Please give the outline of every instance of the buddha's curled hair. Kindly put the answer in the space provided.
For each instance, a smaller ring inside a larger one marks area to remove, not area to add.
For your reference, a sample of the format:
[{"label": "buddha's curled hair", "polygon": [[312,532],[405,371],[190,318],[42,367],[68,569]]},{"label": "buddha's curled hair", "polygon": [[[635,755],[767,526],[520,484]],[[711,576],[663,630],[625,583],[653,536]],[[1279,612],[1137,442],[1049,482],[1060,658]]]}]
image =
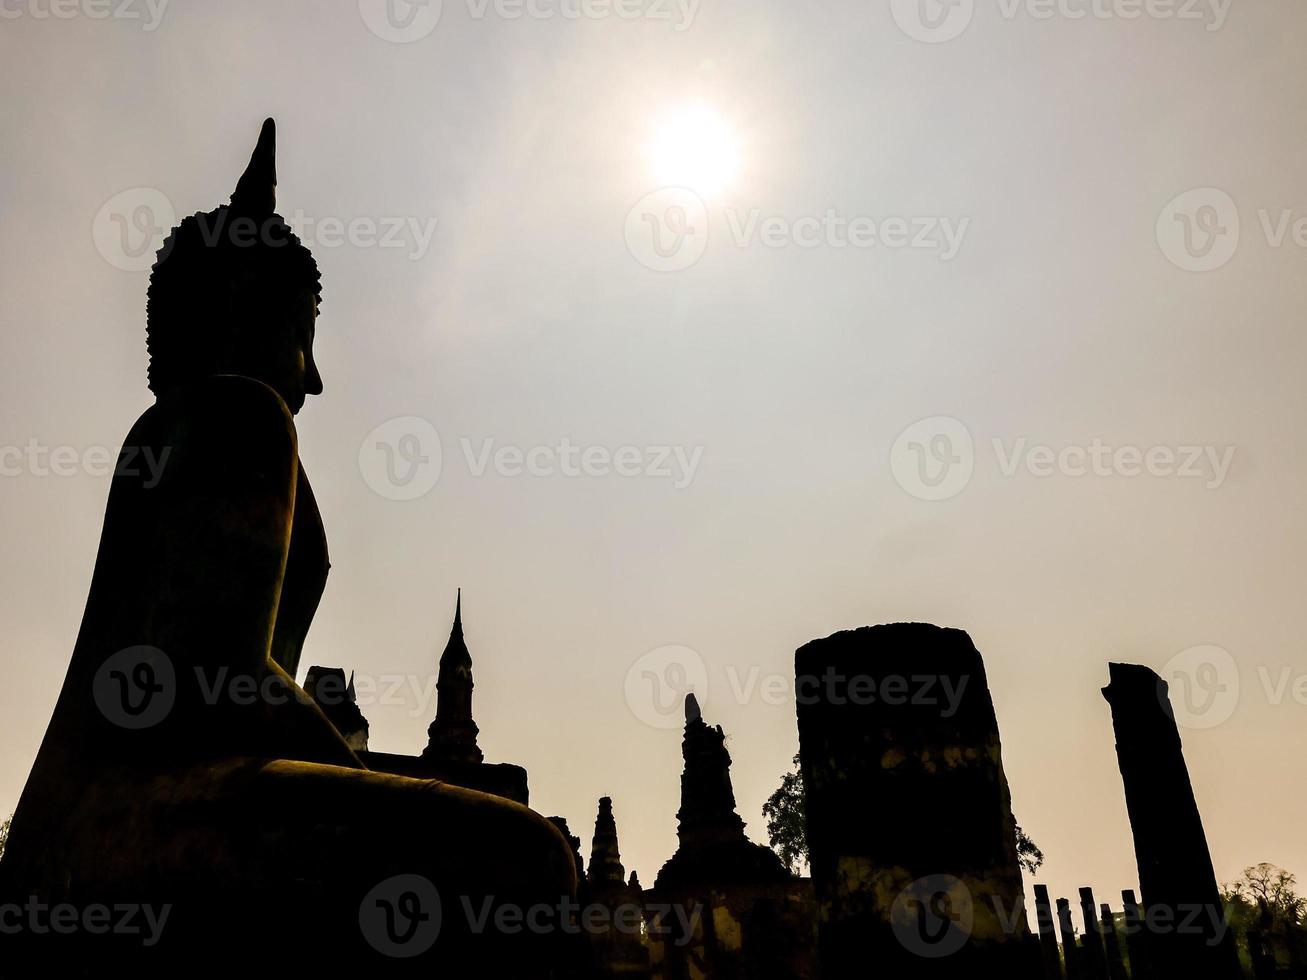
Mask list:
[{"label": "buddha's curled hair", "polygon": [[157,395],[220,370],[236,324],[267,316],[276,317],[308,290],[321,300],[321,274],[311,253],[276,213],[254,224],[253,240],[243,237],[251,223],[226,206],[184,218],[162,245],[151,274],[147,298],[148,387]]},{"label": "buddha's curled hair", "polygon": [[275,125],[271,119],[265,122],[252,158],[228,205],[183,219],[164,242],[152,270],[147,301],[147,347],[150,360],[148,376],[150,389],[158,396],[177,386],[222,370],[237,326],[249,327],[293,312],[293,306],[308,290],[320,301],[321,276],[313,256],[276,211]]}]

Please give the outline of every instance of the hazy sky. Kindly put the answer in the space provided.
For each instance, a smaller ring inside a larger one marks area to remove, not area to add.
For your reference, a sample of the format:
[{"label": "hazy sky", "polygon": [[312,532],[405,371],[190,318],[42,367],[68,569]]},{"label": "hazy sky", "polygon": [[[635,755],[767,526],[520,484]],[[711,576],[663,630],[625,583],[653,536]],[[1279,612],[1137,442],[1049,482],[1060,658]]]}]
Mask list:
[{"label": "hazy sky", "polygon": [[[736,797],[753,839],[766,840],[760,809],[796,750],[792,651],[809,639],[860,625],[913,619],[966,628],[986,658],[1017,815],[1049,858],[1041,879],[1063,896],[1088,883],[1113,905],[1137,879],[1104,686],[1109,658],[1189,672],[1201,688],[1184,742],[1220,879],[1265,860],[1307,875],[1305,704],[1307,545],[1303,300],[1307,293],[1307,208],[1307,5],[1287,0],[1137,5],[982,3],[820,2],[705,0],[701,3],[445,0],[443,10],[364,0],[181,0],[150,6],[75,0],[48,18],[50,0],[3,0],[0,202],[1,481],[0,811],[12,810],[47,722],[80,620],[109,482],[96,447],[115,447],[146,406],[142,237],[151,220],[225,203],[266,114],[280,122],[280,210],[314,221],[326,287],[317,350],[327,389],[299,415],[301,453],[326,521],[334,568],[303,662],[344,666],[377,683],[379,703],[364,704],[377,750],[418,752],[435,708],[429,684],[461,585],[486,758],[526,765],[535,809],[568,817],[587,851],[598,797],[613,796],[624,862],[650,884],[675,845],[681,733],[658,712],[698,673],[706,715],[729,732]],[[56,474],[39,450],[69,447]]]}]

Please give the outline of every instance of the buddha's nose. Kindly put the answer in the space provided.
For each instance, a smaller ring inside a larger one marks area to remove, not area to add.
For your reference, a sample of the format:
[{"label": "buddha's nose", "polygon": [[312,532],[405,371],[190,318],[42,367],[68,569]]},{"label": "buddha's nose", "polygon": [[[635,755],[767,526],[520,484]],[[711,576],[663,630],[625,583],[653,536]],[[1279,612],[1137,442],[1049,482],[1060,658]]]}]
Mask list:
[{"label": "buddha's nose", "polygon": [[306,395],[319,395],[323,392],[324,388],[323,382],[319,371],[314,361],[310,360],[308,364],[305,376],[304,388]]}]

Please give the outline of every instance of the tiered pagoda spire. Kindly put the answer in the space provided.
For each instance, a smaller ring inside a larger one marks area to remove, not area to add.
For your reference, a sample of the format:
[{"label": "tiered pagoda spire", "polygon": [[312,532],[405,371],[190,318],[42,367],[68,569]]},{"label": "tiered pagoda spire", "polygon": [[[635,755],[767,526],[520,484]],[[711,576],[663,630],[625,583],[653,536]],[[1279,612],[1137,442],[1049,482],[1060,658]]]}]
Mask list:
[{"label": "tiered pagoda spire", "polygon": [[457,596],[455,616],[448,643],[440,659],[437,689],[437,714],[428,731],[429,742],[422,757],[443,763],[480,764],[485,759],[477,744],[478,729],[472,714],[473,679],[471,658],[464,639],[461,617],[461,588]]}]

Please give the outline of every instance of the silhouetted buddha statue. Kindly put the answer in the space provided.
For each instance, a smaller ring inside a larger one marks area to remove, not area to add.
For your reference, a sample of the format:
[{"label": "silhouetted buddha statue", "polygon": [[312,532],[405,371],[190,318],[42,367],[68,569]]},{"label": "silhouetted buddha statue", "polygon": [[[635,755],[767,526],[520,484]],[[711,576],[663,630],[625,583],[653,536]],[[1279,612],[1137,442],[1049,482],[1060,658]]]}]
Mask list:
[{"label": "silhouetted buddha statue", "polygon": [[[149,381],[157,400],[132,429],[124,444],[164,462],[160,473],[119,472],[113,479],[89,599],[63,689],[15,816],[0,876],[0,902],[172,905],[158,942],[147,948],[139,936],[42,935],[42,952],[104,966],[113,959],[138,959],[147,971],[245,968],[247,976],[263,976],[272,964],[381,962],[450,976],[549,976],[555,937],[468,924],[487,909],[559,902],[575,889],[574,854],[553,825],[527,808],[495,797],[430,781],[369,772],[292,678],[330,566],[321,518],[299,460],[293,415],[323,386],[312,356],[321,277],[310,253],[275,212],[275,127],[270,119],[229,206],[185,218],[164,245],[152,275],[148,302]],[[444,907],[440,915],[424,882],[430,882]]]}]

